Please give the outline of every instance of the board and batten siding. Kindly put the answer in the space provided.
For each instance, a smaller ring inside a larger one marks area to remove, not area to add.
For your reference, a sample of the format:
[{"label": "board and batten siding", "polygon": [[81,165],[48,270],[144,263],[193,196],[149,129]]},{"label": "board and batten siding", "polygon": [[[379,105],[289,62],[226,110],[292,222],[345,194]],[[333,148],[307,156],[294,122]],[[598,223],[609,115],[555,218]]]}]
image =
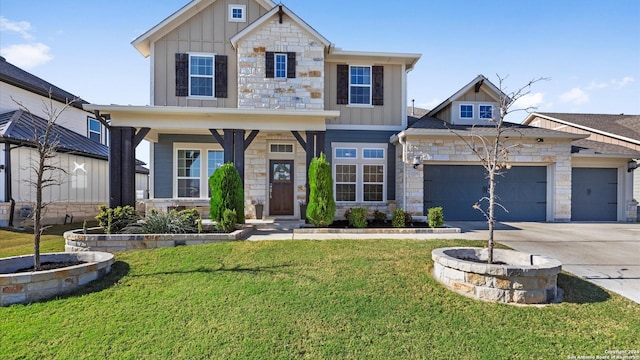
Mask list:
[{"label": "board and batten siding", "polygon": [[[153,43],[153,105],[160,106],[222,107],[227,108],[237,108],[237,55],[228,40],[270,10],[262,7],[256,2],[252,0],[218,0],[204,9],[175,29]],[[189,53],[190,52],[212,53],[228,56],[228,97],[210,100],[200,100],[175,96],[175,53]],[[228,8],[229,4],[246,6],[246,22],[228,22]]]},{"label": "board and batten siding", "polygon": [[[328,120],[326,125],[348,125],[403,126],[403,121],[402,117],[404,104],[402,103],[403,83],[403,69],[401,65],[384,64],[384,105],[380,106],[337,105],[337,67],[338,63],[325,61],[325,102],[324,106],[325,110],[340,110],[340,117]],[[379,64],[368,64],[355,59],[349,62],[355,65],[381,65]]]},{"label": "board and batten siding", "polygon": [[[48,187],[43,190],[43,201],[47,203],[66,202],[108,203],[108,161],[64,153],[59,153],[50,164],[64,169],[67,173],[55,172],[53,177],[60,180],[61,185]],[[31,169],[32,161],[37,161],[37,152],[31,148],[22,147],[11,151],[12,182],[13,198],[18,202],[35,202],[35,188],[27,181],[36,181],[35,172]]]},{"label": "board and batten siding", "polygon": [[[488,94],[482,87],[479,92],[475,92],[473,87],[464,94],[455,100],[455,102],[448,105],[434,115],[434,117],[444,121],[452,123],[459,119],[455,118],[452,118],[453,114],[458,114],[458,109],[454,110],[453,107],[465,102],[475,103],[479,103],[494,104],[494,111],[497,112],[498,111],[497,106],[498,106],[497,99]],[[477,117],[478,108],[474,108],[474,117],[478,118]]]}]

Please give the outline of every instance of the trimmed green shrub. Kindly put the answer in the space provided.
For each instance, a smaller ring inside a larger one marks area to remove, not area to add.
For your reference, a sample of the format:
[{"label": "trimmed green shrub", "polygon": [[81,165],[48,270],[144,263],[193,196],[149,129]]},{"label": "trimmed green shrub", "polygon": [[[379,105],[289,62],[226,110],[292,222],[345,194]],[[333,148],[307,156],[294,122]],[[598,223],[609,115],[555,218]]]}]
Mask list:
[{"label": "trimmed green shrub", "polygon": [[222,232],[229,233],[235,230],[237,215],[235,211],[230,209],[225,209],[222,216],[221,220],[216,223],[216,229]]},{"label": "trimmed green shrub", "polygon": [[225,163],[215,171],[209,179],[209,186],[211,190],[210,209],[210,218],[215,221],[221,221],[225,209],[230,209],[235,210],[236,216],[236,223],[243,224],[245,220],[244,215],[244,191],[241,178],[233,163]]},{"label": "trimmed green shrub", "polygon": [[129,225],[135,223],[140,219],[133,207],[128,205],[123,207],[119,206],[113,209],[109,208],[105,205],[100,205],[99,208],[100,212],[95,218],[106,234],[112,234],[117,233]]},{"label": "trimmed green shrub", "polygon": [[392,226],[396,228],[402,228],[406,226],[408,222],[407,219],[407,215],[409,219],[409,223],[411,220],[411,216],[402,209],[398,208],[393,212],[392,217]]},{"label": "trimmed green shrub", "polygon": [[327,227],[333,222],[336,210],[336,206],[333,194],[333,181],[331,173],[331,166],[322,152],[319,157],[313,159],[309,167],[308,173],[310,192],[307,210],[307,219],[314,225],[318,227]]},{"label": "trimmed green shrub", "polygon": [[428,208],[428,223],[429,227],[434,228],[438,228],[443,226],[444,224],[444,218],[443,211],[442,207],[436,207],[432,208]]},{"label": "trimmed green shrub", "polygon": [[366,228],[367,226],[367,221],[366,217],[367,213],[367,208],[361,207],[357,207],[359,208],[353,208],[350,213],[348,219],[350,225],[355,228]]},{"label": "trimmed green shrub", "polygon": [[373,215],[373,220],[380,223],[385,222],[387,219],[387,214],[378,210],[374,210]]}]

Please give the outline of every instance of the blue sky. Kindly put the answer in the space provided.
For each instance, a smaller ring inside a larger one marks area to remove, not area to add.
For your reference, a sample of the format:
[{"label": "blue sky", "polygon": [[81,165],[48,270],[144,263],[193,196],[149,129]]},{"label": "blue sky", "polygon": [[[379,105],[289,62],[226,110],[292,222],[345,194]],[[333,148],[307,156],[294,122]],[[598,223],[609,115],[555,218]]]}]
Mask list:
[{"label": "blue sky", "polygon": [[[640,114],[640,0],[597,1],[593,0],[533,1],[386,1],[288,0],[283,3],[337,46],[349,50],[421,53],[423,57],[409,76],[409,99],[416,99],[416,106],[432,108],[481,73],[496,83],[496,74],[508,75],[507,90],[521,86],[532,78],[548,77],[552,80],[536,84],[527,100],[527,105],[535,105],[542,111]],[[68,0],[0,0],[0,52],[9,61],[93,103],[145,105],[149,103],[149,60],[142,57],[130,44],[132,40],[186,4],[189,0],[90,0],[81,2]],[[525,113],[510,121],[522,121]]]}]

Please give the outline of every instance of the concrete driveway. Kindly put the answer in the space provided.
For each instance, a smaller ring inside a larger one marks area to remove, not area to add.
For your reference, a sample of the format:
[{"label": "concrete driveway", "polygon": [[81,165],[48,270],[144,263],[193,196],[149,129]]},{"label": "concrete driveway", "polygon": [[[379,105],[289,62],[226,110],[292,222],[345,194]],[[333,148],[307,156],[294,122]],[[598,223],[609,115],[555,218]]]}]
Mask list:
[{"label": "concrete driveway", "polygon": [[[564,270],[607,289],[640,303],[640,224],[636,223],[517,223],[500,223],[494,237],[498,242],[522,252],[551,256],[561,261]],[[453,222],[448,224],[452,226],[461,227],[463,231],[460,237],[470,239],[488,239],[487,225],[483,223]]]}]

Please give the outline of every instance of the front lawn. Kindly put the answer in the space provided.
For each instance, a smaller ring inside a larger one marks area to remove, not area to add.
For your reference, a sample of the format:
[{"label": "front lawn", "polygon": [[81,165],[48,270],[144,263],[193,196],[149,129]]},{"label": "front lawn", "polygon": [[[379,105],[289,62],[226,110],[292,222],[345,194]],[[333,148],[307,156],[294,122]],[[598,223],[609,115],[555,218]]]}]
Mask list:
[{"label": "front lawn", "polygon": [[542,307],[523,307],[479,302],[450,292],[437,283],[429,273],[432,264],[430,253],[435,247],[477,245],[481,242],[442,240],[429,241],[360,240],[356,241],[301,241],[237,242],[120,253],[110,275],[78,293],[62,298],[29,305],[15,305],[0,309],[0,359],[104,359],[230,359],[349,358],[372,359],[565,359],[569,356],[604,355],[606,350],[632,350],[640,348],[640,305],[567,275],[560,275],[559,286],[565,289],[565,304]]}]

